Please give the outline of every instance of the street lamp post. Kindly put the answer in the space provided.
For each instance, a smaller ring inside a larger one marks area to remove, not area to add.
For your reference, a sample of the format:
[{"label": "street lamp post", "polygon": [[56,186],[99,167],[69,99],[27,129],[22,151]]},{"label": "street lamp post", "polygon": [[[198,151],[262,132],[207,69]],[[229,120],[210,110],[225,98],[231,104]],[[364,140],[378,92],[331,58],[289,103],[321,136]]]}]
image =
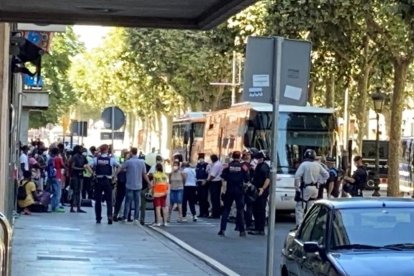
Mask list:
[{"label": "street lamp post", "polygon": [[376,149],[375,164],[374,187],[374,191],[372,195],[373,196],[378,197],[380,196],[379,189],[380,178],[379,175],[379,115],[382,111],[384,103],[385,98],[384,94],[380,92],[380,87],[379,89],[378,87],[376,92],[372,94],[372,98],[374,106],[374,110],[376,114],[377,127],[376,128],[376,145],[375,143]]}]

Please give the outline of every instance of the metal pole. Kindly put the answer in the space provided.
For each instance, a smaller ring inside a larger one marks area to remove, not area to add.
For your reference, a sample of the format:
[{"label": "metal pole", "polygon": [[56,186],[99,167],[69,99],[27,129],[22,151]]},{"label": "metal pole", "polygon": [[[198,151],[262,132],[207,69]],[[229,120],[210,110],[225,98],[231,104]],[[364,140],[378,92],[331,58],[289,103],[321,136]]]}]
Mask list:
[{"label": "metal pole", "polygon": [[231,99],[231,103],[233,106],[236,102],[236,53],[237,52],[233,51],[232,69],[232,90]]},{"label": "metal pole", "polygon": [[279,105],[279,99],[281,91],[281,72],[282,46],[284,39],[281,37],[277,37],[275,41],[276,43],[276,59],[273,59],[274,61],[272,76],[272,89],[271,89],[273,97],[273,112],[272,133],[273,137],[272,142],[272,152],[271,175],[272,179],[270,187],[270,210],[268,224],[267,249],[266,272],[266,276],[272,276],[273,274],[274,255],[275,239],[275,234],[276,202],[276,194],[277,172],[277,157],[278,129]]},{"label": "metal pole", "polygon": [[344,101],[344,134],[343,136],[344,140],[343,142],[345,150],[348,146],[349,134],[349,90],[348,86],[345,90]]},{"label": "metal pole", "polygon": [[111,121],[112,138],[112,155],[114,152],[114,120],[115,112],[115,108],[116,107],[112,106]]},{"label": "metal pole", "polygon": [[3,232],[3,246],[4,246],[2,254],[2,271],[1,275],[8,276],[12,275],[11,274],[11,255],[12,245],[11,243],[13,234],[12,233],[13,231],[7,218],[4,214],[0,213],[0,226]]},{"label": "metal pole", "polygon": [[375,160],[375,166],[374,185],[374,191],[372,195],[373,196],[378,197],[380,196],[379,189],[379,184],[380,180],[379,175],[379,113],[376,113],[377,126],[376,129],[376,140],[375,147],[376,151]]}]

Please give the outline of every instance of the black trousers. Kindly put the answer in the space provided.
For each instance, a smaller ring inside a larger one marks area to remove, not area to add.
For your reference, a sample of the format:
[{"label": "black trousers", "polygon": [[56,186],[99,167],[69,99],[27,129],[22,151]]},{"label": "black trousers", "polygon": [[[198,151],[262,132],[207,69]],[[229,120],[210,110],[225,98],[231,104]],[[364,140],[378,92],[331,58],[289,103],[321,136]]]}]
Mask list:
[{"label": "black trousers", "polygon": [[187,204],[189,205],[190,209],[192,215],[195,216],[196,214],[195,206],[197,197],[197,187],[195,186],[185,186],[184,189],[183,195],[182,210],[183,214],[182,212],[183,217],[186,217],[187,213]]},{"label": "black trousers", "polygon": [[71,181],[70,183],[73,194],[72,198],[71,207],[75,207],[80,208],[81,204],[81,193],[82,187],[83,177],[79,176],[73,176],[72,178],[71,176]]},{"label": "black trousers", "polygon": [[253,202],[247,202],[246,200],[245,207],[245,212],[244,214],[246,226],[248,228],[253,226]]},{"label": "black trousers", "polygon": [[265,192],[265,193],[258,197],[253,204],[252,209],[255,221],[255,230],[258,231],[264,231],[266,218],[266,208],[268,193]]},{"label": "black trousers", "polygon": [[124,182],[118,181],[117,184],[116,191],[116,195],[114,212],[114,216],[117,217],[121,208],[123,200],[124,200],[126,193],[126,183]]},{"label": "black trousers", "polygon": [[225,231],[228,219],[231,209],[233,202],[235,201],[237,210],[236,225],[240,232],[244,232],[245,231],[244,214],[244,196],[242,191],[240,190],[230,190],[225,193],[223,200],[224,204],[223,213],[221,219],[221,223],[220,230]]},{"label": "black trousers", "polygon": [[101,221],[102,217],[102,199],[105,199],[107,206],[107,213],[108,219],[112,219],[112,188],[111,179],[104,177],[103,178],[99,178],[97,179],[97,183],[95,189],[95,211],[96,219],[97,221]]},{"label": "black trousers", "polygon": [[208,182],[207,182],[203,185],[199,184],[197,188],[198,199],[199,203],[200,210],[199,215],[201,217],[208,217],[209,215],[209,209],[210,205],[208,199],[209,191],[209,187],[210,183]]},{"label": "black trousers", "polygon": [[83,180],[82,195],[82,199],[91,199],[93,198],[92,191],[92,177],[84,177]]},{"label": "black trousers", "polygon": [[210,184],[210,197],[212,205],[212,217],[216,218],[220,218],[221,214],[221,208],[220,199],[221,193],[222,181],[212,181]]}]

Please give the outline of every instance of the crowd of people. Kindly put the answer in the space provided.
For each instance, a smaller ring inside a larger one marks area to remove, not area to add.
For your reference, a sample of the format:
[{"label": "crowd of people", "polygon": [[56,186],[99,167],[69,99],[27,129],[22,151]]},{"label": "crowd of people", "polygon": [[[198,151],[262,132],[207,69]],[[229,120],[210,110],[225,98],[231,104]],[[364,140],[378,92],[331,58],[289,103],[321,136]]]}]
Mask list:
[{"label": "crowd of people", "polygon": [[[121,156],[116,157],[108,145],[87,148],[77,145],[70,151],[66,150],[63,144],[52,145],[48,149],[39,141],[21,148],[19,182],[17,193],[18,211],[28,215],[32,212],[65,212],[64,205],[69,204],[71,213],[86,213],[82,206],[92,206],[94,201],[96,223],[102,223],[102,203],[106,202],[107,220],[109,225],[115,222],[131,222],[144,225],[148,202],[154,206],[154,226],[165,226],[169,224],[177,211],[176,222],[197,221],[199,217],[221,219],[219,235],[224,237],[229,217],[235,218],[236,230],[240,232],[240,236],[253,235],[265,235],[266,212],[271,181],[269,163],[264,153],[259,151],[233,152],[229,162],[223,164],[215,154],[209,155],[209,160],[205,160],[205,154],[200,152],[195,166],[183,161],[183,157],[179,154],[174,155],[173,161],[165,160],[153,148],[151,152],[145,155],[136,148],[122,151]],[[361,195],[361,183],[366,182],[366,174],[360,156],[354,160],[358,168],[352,177],[341,177],[335,166],[335,160],[330,158],[316,161],[316,153],[312,150],[307,150],[304,155],[304,160],[298,165],[295,177],[296,197],[297,204],[295,212],[297,224],[301,222],[305,213],[317,199],[322,198],[325,190],[328,197],[338,197],[340,180],[344,180],[343,193],[355,196]]]},{"label": "crowd of people", "polygon": [[[117,159],[108,145],[87,148],[77,145],[69,152],[62,143],[46,148],[42,142],[38,141],[21,148],[17,202],[18,212],[29,215],[33,212],[65,212],[64,205],[69,205],[71,213],[86,213],[82,206],[86,204],[92,207],[92,199],[94,203],[96,223],[102,223],[102,202],[106,202],[107,218],[109,224],[119,221],[145,224],[145,214],[148,201],[153,203],[156,226],[167,225],[174,218],[174,211],[177,211],[177,222],[197,221],[199,217],[222,219],[220,235],[224,235],[227,221],[229,216],[237,217],[237,230],[244,236],[246,228],[252,234],[264,235],[266,206],[270,181],[270,168],[263,153],[257,153],[253,155],[249,152],[234,152],[230,163],[222,164],[217,155],[211,155],[209,163],[205,158],[205,154],[200,152],[196,167],[184,161],[182,155],[175,155],[173,161],[165,160],[154,149],[146,155],[134,148],[122,151],[121,156]],[[255,222],[253,227],[253,217]]]}]

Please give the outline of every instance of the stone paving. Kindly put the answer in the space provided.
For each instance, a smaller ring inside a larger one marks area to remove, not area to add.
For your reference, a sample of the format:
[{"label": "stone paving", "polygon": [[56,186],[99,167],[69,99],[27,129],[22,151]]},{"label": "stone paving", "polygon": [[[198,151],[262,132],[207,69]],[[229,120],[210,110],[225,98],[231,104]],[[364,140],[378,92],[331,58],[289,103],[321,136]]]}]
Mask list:
[{"label": "stone paving", "polygon": [[148,275],[221,275],[200,260],[194,257],[160,235],[145,227],[127,223],[125,224],[115,223],[111,225],[106,224],[104,219],[102,225],[95,224],[93,208],[84,208],[89,212],[85,214],[71,213],[50,213],[34,214],[30,216],[20,216],[16,221],[14,227],[12,255],[12,276],[19,276],[33,275],[38,276],[78,276],[85,275],[98,276]]}]

